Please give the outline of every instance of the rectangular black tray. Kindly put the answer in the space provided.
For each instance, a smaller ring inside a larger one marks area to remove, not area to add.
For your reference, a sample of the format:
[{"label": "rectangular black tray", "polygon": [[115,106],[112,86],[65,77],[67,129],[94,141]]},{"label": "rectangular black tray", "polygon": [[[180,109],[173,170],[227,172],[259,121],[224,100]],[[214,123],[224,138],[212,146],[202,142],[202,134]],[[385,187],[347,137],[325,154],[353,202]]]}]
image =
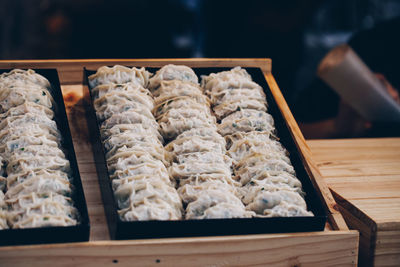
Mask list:
[{"label": "rectangular black tray", "polygon": [[[314,217],[249,218],[227,219],[215,219],[168,221],[139,221],[127,222],[121,221],[117,213],[117,207],[108,174],[104,150],[101,141],[99,127],[92,101],[91,88],[89,88],[90,100],[86,109],[93,150],[103,201],[111,238],[121,240],[132,239],[176,237],[200,236],[231,235],[273,233],[306,232],[324,230],[327,216],[321,202],[300,158],[299,151],[296,146],[288,128],[266,81],[261,70],[257,68],[245,68],[252,77],[254,81],[264,88],[269,106],[268,111],[273,117],[280,141],[290,153],[290,158],[298,177],[302,183],[306,195],[305,199],[309,210],[314,213]],[[231,68],[193,68],[199,78],[203,75],[227,70]],[[88,85],[88,77],[97,71],[84,69],[84,82]],[[156,68],[145,68],[153,73],[159,69]]]},{"label": "rectangular black tray", "polygon": [[[16,245],[33,244],[56,243],[76,242],[89,240],[90,225],[86,202],[79,171],[66,112],[62,93],[60,85],[58,73],[56,69],[34,69],[34,71],[48,79],[52,87],[50,92],[55,102],[55,107],[53,108],[55,115],[55,119],[58,128],[62,135],[62,146],[68,160],[69,160],[73,178],[74,193],[72,197],[74,201],[74,205],[78,209],[80,216],[80,223],[74,226],[58,227],[27,228],[25,229],[10,229],[0,230],[0,245]],[[13,69],[1,69],[0,73],[8,72]]]}]

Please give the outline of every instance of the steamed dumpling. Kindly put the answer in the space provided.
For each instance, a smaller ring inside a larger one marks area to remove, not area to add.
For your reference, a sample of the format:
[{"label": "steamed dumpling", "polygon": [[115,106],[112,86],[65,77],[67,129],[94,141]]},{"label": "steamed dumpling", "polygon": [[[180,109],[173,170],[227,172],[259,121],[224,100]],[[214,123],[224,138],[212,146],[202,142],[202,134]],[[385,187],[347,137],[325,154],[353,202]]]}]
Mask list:
[{"label": "steamed dumpling", "polygon": [[13,71],[1,73],[0,76],[0,87],[7,87],[17,85],[36,85],[47,89],[51,88],[51,86],[48,80],[44,77],[33,70],[31,69],[26,70],[16,69],[11,70]]},{"label": "steamed dumpling", "polygon": [[129,82],[136,83],[144,87],[147,87],[149,81],[150,73],[143,68],[138,69],[134,67],[131,68],[118,65],[116,65],[110,68],[106,66],[100,67],[95,74],[89,76],[89,84],[92,89],[99,85],[104,84],[108,84],[112,83],[119,84],[127,83]]},{"label": "steamed dumpling", "polygon": [[150,80],[149,88],[153,90],[160,86],[161,82],[164,81],[175,80],[179,80],[185,82],[190,82],[196,84],[198,84],[198,78],[197,76],[191,68],[183,65],[178,65],[168,64],[170,65],[166,65],[157,71],[156,73]]}]

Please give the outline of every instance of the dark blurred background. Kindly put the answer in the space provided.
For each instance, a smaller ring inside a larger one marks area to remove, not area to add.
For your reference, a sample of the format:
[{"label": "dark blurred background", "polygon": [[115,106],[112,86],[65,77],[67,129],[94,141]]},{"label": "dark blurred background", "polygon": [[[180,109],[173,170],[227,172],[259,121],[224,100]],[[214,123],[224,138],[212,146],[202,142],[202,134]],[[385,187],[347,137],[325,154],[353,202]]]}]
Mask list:
[{"label": "dark blurred background", "polygon": [[[315,75],[317,65],[324,55],[336,45],[347,42],[359,34],[375,28],[384,23],[398,20],[400,13],[400,0],[288,0],[272,1],[250,0],[241,1],[213,0],[111,0],[0,0],[0,59],[95,58],[159,58],[204,57],[267,57],[273,59],[273,72],[297,120],[307,123],[336,116],[338,96],[324,85]],[[400,33],[400,29],[393,26],[383,34],[397,37]],[[369,42],[372,37],[359,40],[357,51]],[[311,93],[318,101],[308,101]],[[397,81],[389,81],[397,85]]]}]

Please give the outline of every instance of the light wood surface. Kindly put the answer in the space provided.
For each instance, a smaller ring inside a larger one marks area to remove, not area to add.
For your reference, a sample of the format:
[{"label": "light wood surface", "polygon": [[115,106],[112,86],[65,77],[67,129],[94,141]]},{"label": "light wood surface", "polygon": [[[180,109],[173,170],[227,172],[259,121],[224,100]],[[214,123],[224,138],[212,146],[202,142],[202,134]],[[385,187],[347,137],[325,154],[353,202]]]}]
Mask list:
[{"label": "light wood surface", "polygon": [[110,266],[114,263],[120,266],[354,266],[357,252],[354,248],[357,246],[357,232],[332,231],[317,233],[281,234],[244,236],[190,238],[125,241],[95,241],[87,243],[33,246],[26,246],[16,249],[15,247],[1,248],[0,253],[1,264],[5,266],[26,266],[28,262],[30,266]]},{"label": "light wood surface", "polygon": [[381,138],[379,139],[318,140],[308,141],[318,167],[329,186],[332,190],[346,220],[350,227],[360,231],[360,252],[359,256],[361,265],[368,266],[400,266],[400,138]]},{"label": "light wood surface", "polygon": [[[203,59],[197,60],[180,59],[176,61],[170,60],[90,60],[14,61],[10,63],[0,61],[0,68],[20,67],[18,68],[37,67],[46,68],[57,67],[60,73],[63,93],[78,163],[89,211],[91,225],[90,242],[78,243],[6,247],[0,247],[0,265],[9,266],[23,266],[29,263],[34,266],[69,266],[73,265],[96,266],[106,266],[114,264],[125,266],[147,266],[151,265],[178,266],[228,266],[233,265],[252,266],[353,266],[357,263],[358,249],[358,232],[348,230],[340,213],[335,209],[337,205],[321,177],[317,168],[311,157],[311,153],[270,72],[272,63],[266,59]],[[190,238],[114,241],[109,238],[91,146],[88,135],[83,98],[87,97],[88,89],[82,84],[83,76],[83,67],[94,68],[103,65],[112,65],[118,63],[131,66],[161,66],[170,62],[192,66],[234,67],[238,65],[246,67],[258,67],[262,68],[292,132],[296,143],[302,152],[314,184],[320,187],[321,198],[328,209],[334,214],[327,225],[325,231],[309,233],[296,233]]]}]

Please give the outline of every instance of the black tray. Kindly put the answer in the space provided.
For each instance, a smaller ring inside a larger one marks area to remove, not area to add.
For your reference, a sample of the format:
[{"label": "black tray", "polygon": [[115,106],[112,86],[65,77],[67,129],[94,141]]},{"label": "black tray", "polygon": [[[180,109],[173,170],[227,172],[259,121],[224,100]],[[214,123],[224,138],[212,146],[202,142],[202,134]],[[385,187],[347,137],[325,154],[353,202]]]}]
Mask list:
[{"label": "black tray", "polygon": [[[70,162],[73,180],[72,183],[74,186],[74,193],[72,197],[74,201],[74,205],[78,210],[80,214],[80,223],[74,226],[58,227],[27,228],[25,229],[10,229],[0,230],[0,245],[14,245],[33,244],[56,243],[76,242],[89,240],[90,225],[86,202],[77,163],[64,103],[57,70],[55,69],[34,69],[34,71],[48,79],[52,87],[50,91],[55,102],[54,113],[55,111],[55,119],[58,128],[62,135],[62,145],[67,158]],[[0,73],[11,71],[13,69],[1,69]]]},{"label": "black tray", "polygon": [[[127,239],[157,238],[174,237],[201,236],[230,235],[272,233],[307,232],[324,230],[327,216],[321,202],[300,158],[299,151],[296,146],[288,128],[265,79],[262,72],[259,68],[245,68],[255,81],[264,88],[269,106],[268,112],[273,116],[280,140],[289,152],[292,163],[299,179],[302,183],[306,195],[305,199],[309,210],[314,213],[314,217],[245,218],[231,219],[213,219],[169,221],[141,221],[127,222],[121,221],[117,213],[117,206],[115,201],[107,168],[104,150],[101,142],[99,129],[96,116],[91,97],[91,88],[89,88],[90,98],[90,103],[88,103],[87,114],[94,155],[100,186],[111,238],[120,240]],[[199,78],[203,75],[227,70],[231,68],[193,68]],[[85,69],[84,80],[88,85],[88,77],[97,71]],[[158,68],[145,68],[154,73]]]}]

